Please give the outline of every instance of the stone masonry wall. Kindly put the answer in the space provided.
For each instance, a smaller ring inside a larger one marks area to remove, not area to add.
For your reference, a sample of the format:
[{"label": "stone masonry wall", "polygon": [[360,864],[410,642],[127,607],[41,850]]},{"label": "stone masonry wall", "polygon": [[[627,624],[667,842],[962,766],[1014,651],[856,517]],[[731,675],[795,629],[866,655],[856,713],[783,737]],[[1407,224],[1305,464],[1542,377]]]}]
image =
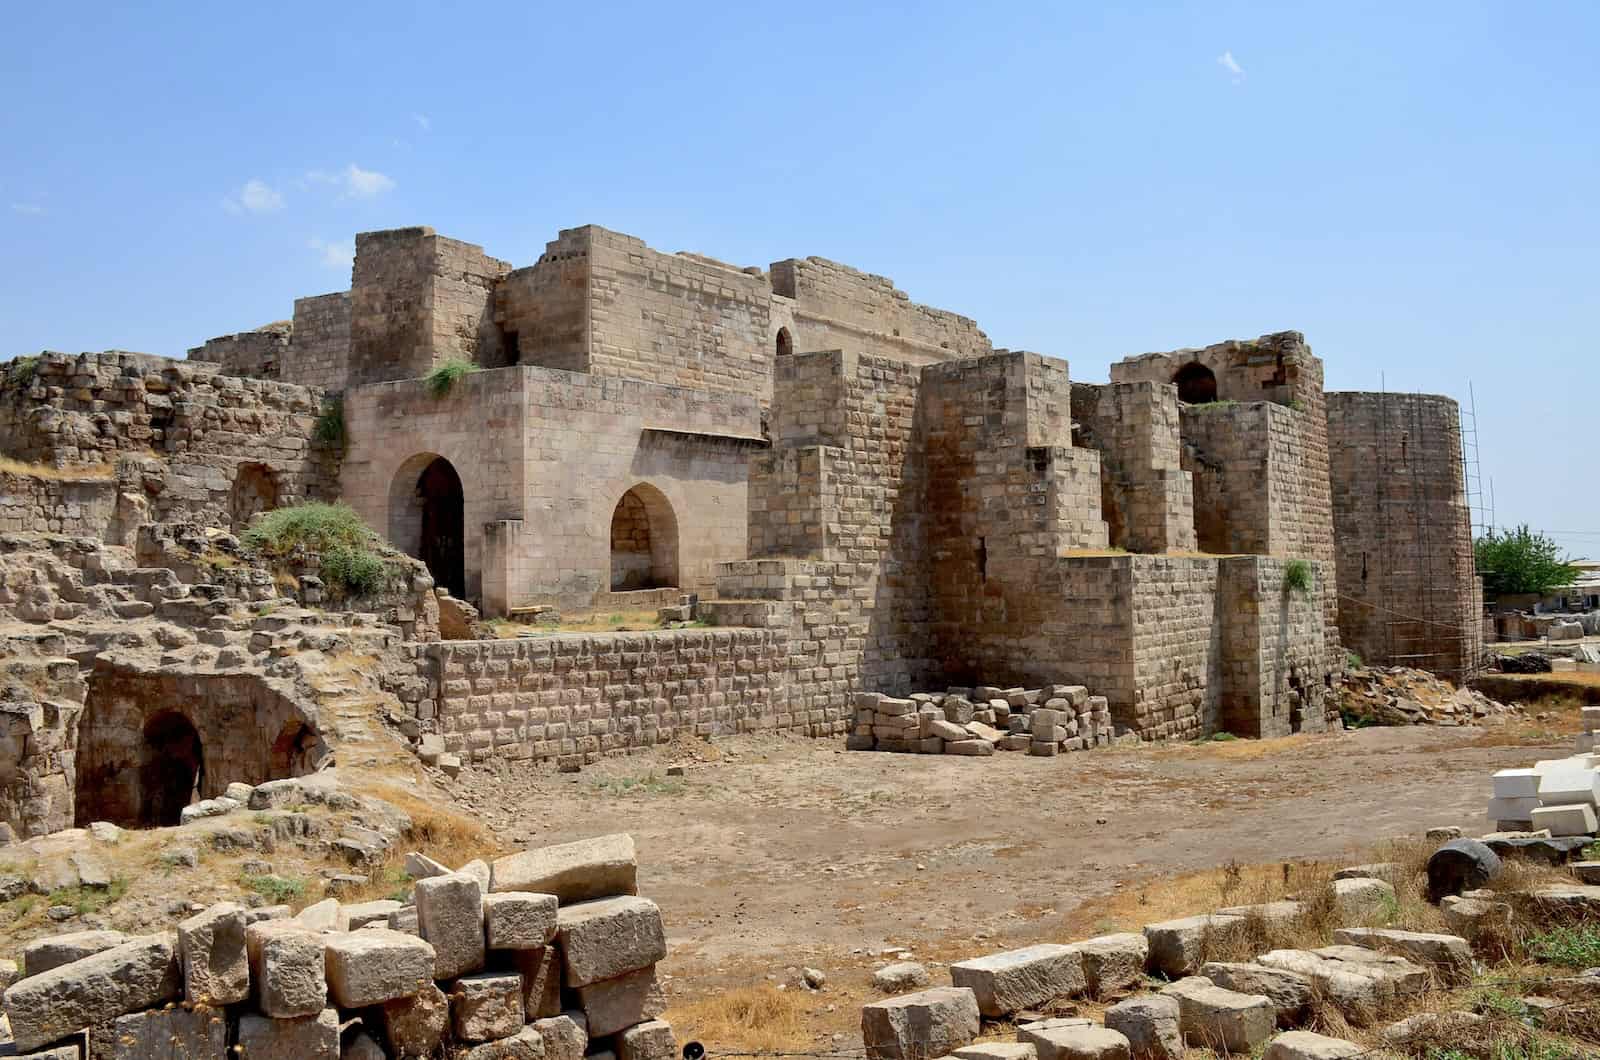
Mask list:
[{"label": "stone masonry wall", "polygon": [[973,320],[950,312],[914,303],[886,277],[869,274],[819,257],[779,261],[770,265],[771,292],[780,298],[793,300],[792,310],[794,347],[798,352],[844,348],[921,365],[991,353],[994,347]]},{"label": "stone masonry wall", "polygon": [[1481,584],[1474,573],[1471,522],[1465,495],[1458,405],[1450,398],[1428,395],[1341,392],[1328,395],[1327,418],[1332,455],[1331,481],[1338,556],[1338,590],[1343,598],[1340,616],[1341,641],[1369,664],[1408,665],[1459,678],[1474,666],[1481,650]]},{"label": "stone masonry wall", "polygon": [[279,379],[291,344],[292,324],[277,323],[256,330],[212,338],[201,346],[188,350],[188,360],[216,364],[224,374],[260,379]]},{"label": "stone masonry wall", "polygon": [[444,641],[430,647],[420,662],[424,673],[436,673],[441,686],[436,726],[449,750],[473,761],[490,758],[591,763],[606,754],[668,742],[680,733],[704,736],[805,727],[784,704],[787,647],[779,630],[714,629],[615,634],[572,634],[514,640],[472,642]]},{"label": "stone masonry wall", "polygon": [[47,475],[0,471],[0,533],[37,532],[105,539],[117,516],[118,482],[113,478],[63,479]]},{"label": "stone masonry wall", "polygon": [[1173,386],[1146,382],[1106,385],[1074,384],[1071,390],[1075,445],[1098,450],[1101,462],[1101,507],[1110,546],[1136,552],[1191,551],[1196,548],[1192,474],[1182,469],[1179,407]]},{"label": "stone masonry wall", "polygon": [[1322,615],[1323,569],[1316,570],[1310,591],[1291,590],[1284,584],[1288,560],[1268,557],[1229,557],[1219,562],[1218,615],[1224,649],[1220,725],[1233,734],[1262,738],[1325,730],[1326,722],[1325,701],[1329,663]]},{"label": "stone masonry wall", "polygon": [[544,253],[535,265],[510,271],[495,289],[495,317],[509,347],[514,341],[517,354],[513,363],[579,372],[590,371],[590,228],[562,230],[557,239],[548,243]]},{"label": "stone masonry wall", "polygon": [[330,390],[343,390],[349,382],[352,298],[349,291],[295,299],[293,325],[289,350],[279,377],[285,381]]}]

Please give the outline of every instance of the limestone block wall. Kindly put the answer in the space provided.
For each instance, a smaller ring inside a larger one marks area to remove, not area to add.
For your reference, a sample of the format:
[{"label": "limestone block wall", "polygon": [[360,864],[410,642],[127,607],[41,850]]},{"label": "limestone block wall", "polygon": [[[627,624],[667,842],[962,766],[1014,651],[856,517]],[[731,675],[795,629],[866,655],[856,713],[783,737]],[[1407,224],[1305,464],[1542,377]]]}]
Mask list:
[{"label": "limestone block wall", "polygon": [[1341,641],[1370,664],[1410,665],[1459,678],[1475,666],[1482,649],[1481,586],[1473,565],[1471,517],[1465,494],[1458,405],[1450,398],[1432,395],[1338,392],[1328,395],[1327,418],[1332,457],[1331,482],[1338,555],[1337,590],[1343,598],[1339,616]]},{"label": "limestone block wall", "polygon": [[535,265],[510,271],[501,281],[495,291],[495,319],[504,337],[502,346],[508,362],[578,372],[590,371],[590,228],[562,230]]},{"label": "limestone block wall", "polygon": [[1315,569],[1309,592],[1290,590],[1285,585],[1286,559],[1250,556],[1225,558],[1218,562],[1218,614],[1223,646],[1222,689],[1219,720],[1221,727],[1234,734],[1262,738],[1325,730],[1329,662],[1322,611],[1324,569]]},{"label": "limestone block wall", "polygon": [[493,288],[509,270],[509,264],[487,256],[479,246],[437,235],[431,227],[414,227],[357,234],[351,293],[349,380],[354,385],[422,377],[447,358],[485,364],[501,363],[501,337],[493,317]]},{"label": "limestone block wall", "polygon": [[349,382],[352,296],[349,291],[297,298],[294,303],[293,324],[288,353],[281,363],[279,377],[285,381],[332,391],[343,390]]},{"label": "limestone block wall", "polygon": [[118,482],[110,476],[84,479],[63,479],[45,474],[37,475],[0,470],[0,533],[35,532],[106,539],[117,517]]},{"label": "limestone block wall", "polygon": [[[33,653],[34,644],[5,642],[4,661],[0,666],[0,822],[10,825],[20,836],[32,837],[74,826],[73,792],[77,722],[82,710],[87,687],[73,659]],[[58,652],[65,646],[60,643],[53,648]]]},{"label": "limestone block wall", "polygon": [[1192,474],[1182,468],[1179,407],[1173,386],[1147,382],[1101,385],[1077,383],[1072,387],[1073,444],[1098,451],[1101,464],[1101,513],[1107,524],[1109,545],[1134,552],[1193,551],[1196,547]]},{"label": "limestone block wall", "polygon": [[1147,382],[1173,384],[1180,370],[1189,365],[1201,365],[1213,374],[1216,384],[1215,400],[1245,402],[1269,401],[1280,404],[1301,403],[1308,411],[1318,412],[1322,407],[1323,365],[1314,355],[1301,332],[1289,331],[1264,335],[1252,340],[1230,340],[1204,347],[1138,355],[1112,364],[1110,371],[1111,383]]},{"label": "limestone block wall", "polygon": [[[163,521],[188,520],[219,526],[236,525],[236,513],[261,510],[263,490],[270,494],[271,506],[332,497],[336,458],[312,441],[322,393],[306,387],[224,375],[213,365],[115,351],[75,355],[47,352],[34,359],[31,377],[22,381],[9,372],[0,383],[0,451],[24,461],[57,467],[120,464],[117,511],[124,515],[124,500]],[[108,540],[109,527],[93,535]]]},{"label": "limestone block wall", "polygon": [[217,337],[187,352],[188,360],[216,364],[224,374],[263,379],[278,379],[291,344],[292,326],[286,322],[269,325],[260,329]]},{"label": "limestone block wall", "polygon": [[[342,479],[343,495],[365,518],[405,551],[417,554],[419,526],[413,496],[419,474],[436,456],[447,459],[462,481],[467,596],[509,606],[545,603],[583,607],[611,587],[611,521],[616,507],[628,490],[642,486],[658,491],[675,525],[659,528],[676,536],[678,577],[686,591],[710,590],[715,564],[743,552],[746,538],[746,463],[759,445],[759,408],[754,398],[658,386],[634,381],[523,366],[470,373],[442,398],[432,397],[419,380],[354,388],[344,398],[348,443]],[[491,558],[485,551],[485,525],[519,520],[522,526],[492,535],[501,552]],[[499,584],[484,586],[484,570],[494,570]]]},{"label": "limestone block wall", "polygon": [[871,355],[924,364],[994,352],[991,343],[972,319],[913,302],[886,277],[869,274],[820,257],[776,261],[769,267],[772,294],[793,302],[783,308],[792,314],[793,347],[798,351],[844,348]]},{"label": "limestone block wall", "polygon": [[603,755],[668,742],[680,733],[704,736],[754,731],[805,728],[786,704],[787,647],[780,631],[755,629],[708,629],[619,634],[574,634],[500,641],[446,641],[430,646],[419,664],[439,680],[436,726],[448,749],[474,761],[492,757],[514,760],[593,762]]}]

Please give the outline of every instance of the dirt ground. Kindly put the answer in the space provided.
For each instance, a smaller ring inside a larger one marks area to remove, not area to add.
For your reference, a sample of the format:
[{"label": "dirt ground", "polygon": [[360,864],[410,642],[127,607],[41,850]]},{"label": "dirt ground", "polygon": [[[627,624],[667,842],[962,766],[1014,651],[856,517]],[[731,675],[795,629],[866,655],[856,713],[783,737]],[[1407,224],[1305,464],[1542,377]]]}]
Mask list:
[{"label": "dirt ground", "polygon": [[1443,824],[1487,831],[1483,812],[1492,771],[1566,753],[1571,739],[1551,733],[1419,727],[1031,758],[1018,753],[979,758],[843,752],[838,742],[767,736],[736,737],[705,746],[680,778],[665,771],[693,748],[682,744],[565,775],[520,771],[468,772],[452,786],[452,795],[508,845],[543,844],[625,829],[638,841],[641,892],[660,902],[667,920],[674,979],[692,975],[697,988],[748,980],[752,969],[802,966],[871,968],[902,947],[927,960],[1140,926],[1139,902],[1106,902],[1173,876],[1224,864],[1350,858],[1383,839]]}]

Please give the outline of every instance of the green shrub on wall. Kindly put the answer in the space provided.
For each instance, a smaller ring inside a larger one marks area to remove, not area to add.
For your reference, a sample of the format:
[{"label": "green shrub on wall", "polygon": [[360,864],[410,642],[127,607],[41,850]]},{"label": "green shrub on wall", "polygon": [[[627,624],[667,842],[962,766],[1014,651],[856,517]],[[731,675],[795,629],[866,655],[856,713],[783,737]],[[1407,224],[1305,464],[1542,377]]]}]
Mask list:
[{"label": "green shrub on wall", "polygon": [[300,549],[320,556],[320,575],[330,588],[347,595],[366,595],[380,590],[389,572],[389,565],[381,555],[382,541],[348,505],[310,502],[267,512],[242,535],[243,545],[259,555],[270,558],[285,558]]},{"label": "green shrub on wall", "polygon": [[1313,569],[1310,563],[1304,560],[1291,560],[1285,565],[1283,580],[1285,590],[1309,595],[1313,585]]},{"label": "green shrub on wall", "polygon": [[440,363],[424,378],[426,387],[432,397],[441,398],[448,394],[458,380],[479,370],[478,366],[469,361],[457,358],[451,358]]},{"label": "green shrub on wall", "polygon": [[316,442],[327,447],[342,450],[346,441],[346,431],[342,399],[334,396],[325,403],[315,422],[313,436]]}]

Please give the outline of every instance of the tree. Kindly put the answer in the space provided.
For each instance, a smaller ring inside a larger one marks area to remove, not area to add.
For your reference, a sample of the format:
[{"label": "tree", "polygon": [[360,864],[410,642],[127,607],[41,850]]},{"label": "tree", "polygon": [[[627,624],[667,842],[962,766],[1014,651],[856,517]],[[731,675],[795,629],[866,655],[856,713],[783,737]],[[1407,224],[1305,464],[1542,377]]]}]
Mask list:
[{"label": "tree", "polygon": [[1534,594],[1543,595],[1555,589],[1571,584],[1580,573],[1556,543],[1543,534],[1533,532],[1525,525],[1498,533],[1491,531],[1475,540],[1475,556],[1478,573],[1484,578],[1485,592],[1489,595]]}]

